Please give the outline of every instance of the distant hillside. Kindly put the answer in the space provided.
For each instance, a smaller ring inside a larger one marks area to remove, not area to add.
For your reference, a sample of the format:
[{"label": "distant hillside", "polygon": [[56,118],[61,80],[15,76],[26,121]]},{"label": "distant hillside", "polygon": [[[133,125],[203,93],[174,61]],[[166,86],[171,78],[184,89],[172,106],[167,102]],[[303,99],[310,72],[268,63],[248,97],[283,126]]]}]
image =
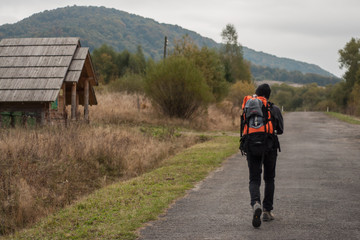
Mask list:
[{"label": "distant hillside", "polygon": [[335,77],[321,75],[313,73],[302,73],[296,70],[294,71],[288,71],[283,69],[260,66],[253,64],[251,66],[251,72],[255,80],[260,81],[273,80],[279,82],[283,82],[301,85],[313,83],[315,82],[320,86],[325,86],[331,84],[335,84],[341,80]]},{"label": "distant hillside", "polygon": [[[82,45],[90,47],[90,51],[104,44],[112,46],[117,51],[122,51],[126,49],[132,52],[136,52],[137,46],[142,45],[145,56],[158,60],[162,58],[163,52],[164,36],[168,36],[170,49],[174,39],[180,39],[185,35],[189,35],[199,47],[205,46],[218,48],[221,45],[209,38],[203,37],[195,32],[188,30],[176,25],[164,24],[159,23],[154,20],[114,9],[102,7],[92,7],[72,6],[43,12],[35,14],[14,24],[7,24],[0,26],[0,38],[25,37],[80,37]],[[326,71],[315,65],[284,58],[279,58],[275,56],[243,47],[244,53],[244,58],[258,66],[283,69],[289,71],[298,71],[304,73],[313,73],[328,77],[333,75]],[[265,77],[258,71],[254,78],[260,79]]]},{"label": "distant hillside", "polygon": [[314,64],[311,64],[287,58],[280,58],[270,54],[253,50],[246,47],[243,47],[244,58],[255,64],[259,66],[263,66],[267,67],[274,68],[284,69],[288,71],[298,71],[304,73],[311,73],[318,74],[323,76],[332,77],[336,76]]},{"label": "distant hillside", "polygon": [[104,43],[113,47],[118,51],[126,49],[131,52],[135,52],[138,45],[141,45],[146,55],[158,60],[163,54],[164,36],[168,36],[170,45],[174,39],[178,39],[187,34],[194,40],[197,45],[204,46],[214,47],[218,44],[210,39],[201,36],[193,31],[187,30],[176,25],[160,24],[152,19],[146,18],[115,9],[111,9],[103,7],[90,7],[72,6],[39,13],[33,15],[14,24],[7,24],[0,27],[0,38],[21,37],[62,37],[73,36],[80,37],[82,45],[90,47],[90,50],[100,47]]}]

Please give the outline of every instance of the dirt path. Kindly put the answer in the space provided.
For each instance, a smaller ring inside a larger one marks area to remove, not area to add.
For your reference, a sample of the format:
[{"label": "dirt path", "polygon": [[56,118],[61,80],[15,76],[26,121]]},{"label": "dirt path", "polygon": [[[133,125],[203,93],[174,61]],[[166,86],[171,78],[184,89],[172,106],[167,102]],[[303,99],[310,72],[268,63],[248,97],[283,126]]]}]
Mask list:
[{"label": "dirt path", "polygon": [[263,223],[259,229],[253,229],[251,222],[251,209],[249,204],[248,181],[248,172],[245,158],[237,154],[227,160],[221,169],[213,173],[196,188],[189,192],[186,197],[177,201],[168,211],[165,215],[140,232],[143,240],[162,239],[254,239],[360,239],[360,126],[347,124],[328,117],[321,113],[311,113],[288,113],[285,117],[285,135],[280,137],[282,151],[278,157],[274,210],[277,220]]}]

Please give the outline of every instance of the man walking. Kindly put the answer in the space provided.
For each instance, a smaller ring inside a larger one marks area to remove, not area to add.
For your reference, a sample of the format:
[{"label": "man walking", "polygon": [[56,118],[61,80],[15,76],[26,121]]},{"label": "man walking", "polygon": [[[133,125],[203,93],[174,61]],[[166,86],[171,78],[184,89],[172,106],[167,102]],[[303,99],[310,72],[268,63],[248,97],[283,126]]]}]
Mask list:
[{"label": "man walking", "polygon": [[[265,112],[263,115],[265,120],[264,121],[263,127],[266,137],[261,137],[261,141],[259,140],[259,132],[254,127],[256,134],[249,134],[249,128],[251,133],[251,126],[252,120],[245,120],[245,116],[242,125],[246,125],[244,130],[242,126],[242,134],[246,137],[241,140],[246,142],[241,150],[246,153],[249,171],[249,188],[251,200],[251,205],[253,209],[253,217],[252,222],[253,226],[257,228],[261,225],[261,214],[263,221],[269,221],[274,220],[274,216],[272,212],[275,186],[274,181],[277,156],[277,150],[280,150],[280,146],[277,135],[282,134],[284,128],[282,115],[280,109],[272,103],[268,102],[271,91],[269,84],[261,84],[256,90],[256,96],[253,98],[263,99],[262,101],[266,103],[265,109],[270,112],[271,117],[268,118],[269,113]],[[263,176],[265,182],[264,197],[261,205],[260,189],[262,169],[264,172]],[[262,145],[267,147],[264,151],[264,147],[259,148],[259,141],[262,142],[263,141]],[[254,138],[258,133],[258,137]],[[244,111],[247,111],[246,106]],[[258,121],[257,116],[255,121]],[[257,129],[261,129],[259,126]]]}]

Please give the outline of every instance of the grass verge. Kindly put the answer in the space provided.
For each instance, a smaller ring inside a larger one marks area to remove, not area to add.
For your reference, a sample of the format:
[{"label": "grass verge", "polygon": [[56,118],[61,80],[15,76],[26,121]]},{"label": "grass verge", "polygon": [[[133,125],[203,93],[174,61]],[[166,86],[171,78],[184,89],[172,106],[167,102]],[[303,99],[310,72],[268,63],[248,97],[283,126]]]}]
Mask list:
[{"label": "grass verge", "polygon": [[176,199],[185,195],[186,191],[194,187],[194,184],[207,176],[209,172],[220,166],[223,160],[238,151],[238,137],[222,136],[220,137],[215,137],[211,140],[194,146],[163,162],[165,163],[160,168],[127,181],[114,184],[99,190],[74,204],[44,219],[34,227],[3,238],[1,239],[134,239],[137,237],[136,232],[146,222],[156,219],[158,215],[164,211]]},{"label": "grass verge", "polygon": [[332,117],[339,119],[339,120],[347,122],[347,123],[360,125],[360,120],[348,115],[343,114],[334,112],[327,112],[326,114]]}]

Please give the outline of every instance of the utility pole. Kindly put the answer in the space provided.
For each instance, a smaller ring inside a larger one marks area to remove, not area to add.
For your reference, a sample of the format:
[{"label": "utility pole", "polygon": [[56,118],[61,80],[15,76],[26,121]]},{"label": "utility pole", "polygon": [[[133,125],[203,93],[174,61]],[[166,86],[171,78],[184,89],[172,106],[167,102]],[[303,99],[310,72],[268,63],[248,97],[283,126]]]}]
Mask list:
[{"label": "utility pole", "polygon": [[167,37],[168,36],[165,36],[164,43],[164,57],[163,58],[165,62],[166,54],[166,50],[168,42]]}]

